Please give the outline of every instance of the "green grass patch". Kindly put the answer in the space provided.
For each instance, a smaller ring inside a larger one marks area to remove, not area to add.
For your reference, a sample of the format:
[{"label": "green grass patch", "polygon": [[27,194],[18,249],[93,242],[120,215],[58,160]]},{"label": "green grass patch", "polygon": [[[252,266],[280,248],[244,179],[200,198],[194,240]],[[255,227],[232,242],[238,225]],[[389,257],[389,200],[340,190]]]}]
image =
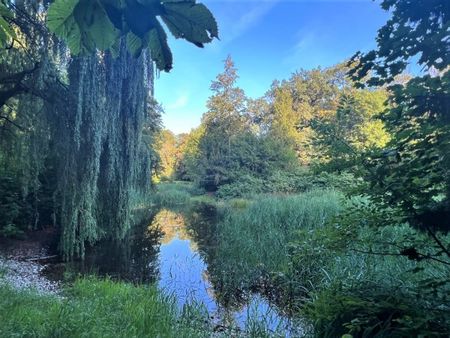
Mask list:
[{"label": "green grass patch", "polygon": [[209,337],[211,332],[207,320],[207,314],[200,308],[193,308],[185,307],[180,313],[171,298],[163,296],[152,286],[147,287],[115,282],[108,280],[87,279],[78,281],[67,290],[64,299],[49,295],[45,296],[39,295],[31,291],[15,291],[6,286],[0,286],[0,337]]},{"label": "green grass patch", "polygon": [[211,195],[201,195],[197,196],[193,196],[190,198],[190,202],[191,202],[194,204],[205,204],[213,206],[216,206],[217,204],[217,200]]},{"label": "green grass patch", "polygon": [[204,191],[198,188],[194,184],[187,182],[175,181],[177,182],[173,182],[161,183],[157,185],[157,190],[153,198],[153,203],[161,207],[175,207],[184,205],[188,204],[192,196],[200,196]]},{"label": "green grass patch", "polygon": [[259,317],[257,313],[252,314],[243,331],[232,327],[216,326],[210,320],[206,309],[203,304],[194,302],[179,309],[173,297],[164,295],[154,286],[137,285],[92,277],[78,280],[71,286],[67,287],[62,296],[39,294],[32,290],[16,290],[7,285],[0,285],[0,337],[62,337],[66,338],[77,337],[174,337],[178,338],[215,337],[277,337],[284,334],[269,331],[264,319]]}]

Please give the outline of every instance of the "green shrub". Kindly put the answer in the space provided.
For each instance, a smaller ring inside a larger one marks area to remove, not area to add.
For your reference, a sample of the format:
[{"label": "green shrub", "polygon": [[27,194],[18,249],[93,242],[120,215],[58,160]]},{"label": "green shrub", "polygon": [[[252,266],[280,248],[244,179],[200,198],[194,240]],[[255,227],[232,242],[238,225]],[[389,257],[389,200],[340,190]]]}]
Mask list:
[{"label": "green shrub", "polygon": [[219,187],[217,193],[217,197],[226,199],[231,198],[246,197],[250,197],[255,195],[264,193],[269,194],[284,193],[289,194],[296,194],[321,189],[334,189],[346,191],[350,190],[355,187],[358,182],[351,174],[339,174],[341,175],[326,173],[314,174],[306,169],[301,167],[294,170],[275,170],[268,176],[263,178],[250,175],[242,175],[232,182]]},{"label": "green shrub", "polygon": [[[450,273],[450,266],[436,261],[425,259],[414,260],[402,253],[404,248],[414,247],[426,255],[431,255],[436,249],[430,238],[414,229],[407,224],[379,226],[395,219],[395,210],[379,210],[365,198],[358,198],[347,204],[347,208],[330,220],[324,227],[300,230],[292,239],[290,245],[291,270],[287,271],[281,280],[288,281],[292,285],[305,287],[307,298],[294,300],[304,308],[303,312],[313,325],[315,337],[336,337],[351,333],[354,337],[391,336],[441,336],[444,331],[450,329],[450,310],[449,305],[450,283],[448,277]],[[450,243],[450,236],[438,234],[445,246]]]},{"label": "green shrub", "polygon": [[233,198],[246,197],[250,197],[264,192],[264,179],[258,178],[254,176],[248,175],[243,175],[236,181],[232,183],[223,185],[218,188],[216,195],[217,197],[226,199]]},{"label": "green shrub", "polygon": [[55,200],[54,196],[55,188],[55,182],[44,175],[40,175],[32,180],[24,178],[22,173],[8,170],[0,169],[0,236],[7,237],[17,237],[22,238],[27,231],[36,229],[38,227],[47,227],[53,224],[53,220],[55,215]]},{"label": "green shrub", "polygon": [[23,217],[26,212],[24,203],[19,183],[18,183],[16,178],[11,176],[6,173],[1,174],[5,174],[0,177],[0,236],[9,237],[20,237],[24,234],[24,230],[28,229],[28,225],[24,221]]},{"label": "green shrub", "polygon": [[338,286],[325,289],[315,294],[313,302],[306,307],[305,314],[314,321],[314,335],[318,337],[341,337],[346,334],[356,337],[446,337],[450,331],[448,310],[443,310],[417,301],[417,295],[406,293],[392,285],[371,285],[359,285],[358,289],[344,290]]}]

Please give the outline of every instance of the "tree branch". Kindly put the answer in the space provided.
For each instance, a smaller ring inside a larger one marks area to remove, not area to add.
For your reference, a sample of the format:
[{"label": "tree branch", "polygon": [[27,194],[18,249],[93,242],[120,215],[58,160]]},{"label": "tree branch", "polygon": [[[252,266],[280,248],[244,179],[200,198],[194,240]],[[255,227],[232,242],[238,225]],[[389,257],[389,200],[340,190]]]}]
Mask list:
[{"label": "tree branch", "polygon": [[426,226],[426,228],[428,232],[433,239],[436,243],[449,258],[450,258],[450,253],[449,249],[444,246],[444,245],[439,239],[435,233],[429,228],[431,227]]},{"label": "tree branch", "polygon": [[0,115],[0,119],[6,120],[9,123],[13,125],[19,129],[24,131],[28,130],[27,129],[20,125],[15,122],[6,116]]},{"label": "tree branch", "polygon": [[22,71],[17,73],[5,75],[0,77],[0,83],[3,84],[8,84],[21,82],[24,78],[27,75],[31,74],[39,68],[40,64],[39,62],[36,62],[33,68],[25,70]]},{"label": "tree branch", "polygon": [[[399,256],[407,258],[407,256],[401,253],[383,252],[375,252],[371,250],[370,251],[366,251],[353,248],[351,248],[348,250],[364,254],[372,255],[389,256]],[[450,262],[442,260],[432,256],[423,254],[417,252],[417,255],[422,259],[429,259],[450,266]]]}]

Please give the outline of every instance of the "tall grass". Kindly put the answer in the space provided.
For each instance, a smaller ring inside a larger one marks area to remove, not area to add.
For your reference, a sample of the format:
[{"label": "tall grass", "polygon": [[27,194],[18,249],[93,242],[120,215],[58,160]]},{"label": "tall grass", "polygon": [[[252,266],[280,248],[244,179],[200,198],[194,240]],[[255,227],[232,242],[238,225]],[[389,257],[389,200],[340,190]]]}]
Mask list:
[{"label": "tall grass", "polygon": [[288,268],[289,262],[289,242],[300,229],[309,229],[323,226],[327,220],[334,215],[341,209],[340,194],[334,191],[312,191],[301,195],[285,196],[266,196],[257,198],[244,209],[230,208],[224,212],[224,219],[217,227],[218,248],[215,254],[218,258],[215,264],[215,275],[225,289],[248,289],[270,273],[279,272]]},{"label": "tall grass", "polygon": [[[411,260],[401,254],[399,248],[411,246],[417,247],[420,252],[431,253],[436,251],[433,242],[425,235],[405,224],[381,227],[376,224],[368,226],[381,216],[372,214],[377,211],[372,207],[360,212],[351,205],[366,205],[370,202],[364,198],[345,199],[339,193],[332,191],[313,191],[298,195],[284,196],[261,196],[237,208],[228,203],[221,207],[223,218],[217,225],[215,240],[216,246],[209,255],[214,260],[209,269],[211,279],[216,288],[216,295],[222,303],[235,302],[239,304],[252,291],[262,290],[271,293],[280,305],[289,305],[289,309],[300,314],[309,321],[312,336],[321,337],[337,337],[351,333],[354,337],[385,336],[414,336],[415,332],[425,336],[443,336],[444,332],[450,332],[450,307],[448,302],[450,291],[450,267],[439,262]],[[450,235],[441,236],[446,245],[450,244]]]}]

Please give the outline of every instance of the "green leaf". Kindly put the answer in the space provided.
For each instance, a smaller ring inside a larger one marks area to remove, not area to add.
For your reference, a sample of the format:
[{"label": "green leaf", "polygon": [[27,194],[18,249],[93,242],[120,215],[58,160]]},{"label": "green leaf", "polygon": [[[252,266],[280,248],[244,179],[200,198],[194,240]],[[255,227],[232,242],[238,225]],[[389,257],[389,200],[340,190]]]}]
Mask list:
[{"label": "green leaf", "polygon": [[13,18],[13,13],[2,3],[0,3],[0,46],[2,46],[6,44],[10,39],[14,39],[16,36],[15,32],[6,19],[11,18]]},{"label": "green leaf", "polygon": [[159,23],[158,23],[156,27],[150,30],[147,38],[151,56],[152,60],[156,63],[157,68],[168,72],[172,67],[172,54],[169,47],[167,43],[167,36],[165,32]]},{"label": "green leaf", "polygon": [[122,30],[126,29],[125,28],[125,22],[123,16],[123,11],[125,7],[125,3],[124,0],[100,0],[102,5],[103,5],[109,19],[117,29]]},{"label": "green leaf", "polygon": [[121,39],[117,39],[114,44],[113,44],[109,50],[110,51],[113,58],[117,58],[120,54]]},{"label": "green leaf", "polygon": [[131,32],[129,32],[126,37],[127,47],[128,51],[135,57],[139,56],[141,52],[143,47],[143,43],[141,38],[138,37],[138,36]]},{"label": "green leaf", "polygon": [[81,50],[80,39],[81,41],[81,33],[73,14],[75,8],[78,3],[78,0],[57,0],[48,8],[47,21],[47,27],[58,37],[65,40],[69,48],[74,55],[78,55]]},{"label": "green leaf", "polygon": [[2,2],[0,2],[0,16],[4,18],[13,18],[13,14],[6,5]]},{"label": "green leaf", "polygon": [[[167,36],[157,17],[161,17],[169,29],[176,38],[183,38],[200,47],[205,43],[211,42],[214,37],[218,37],[217,23],[209,10],[203,4],[196,4],[194,0],[164,0],[160,1],[150,0],[55,0],[49,8],[47,22],[48,27],[58,37],[65,40],[73,55],[93,53],[97,50],[109,50],[117,55],[118,42],[122,35],[126,36],[127,49],[137,58],[145,46],[149,47],[152,58],[155,62],[158,69],[168,71],[172,68],[172,55],[167,42]],[[0,31],[0,39],[5,35]]]},{"label": "green leaf", "polygon": [[3,45],[9,40],[16,37],[16,35],[14,31],[7,21],[5,20],[3,16],[0,16],[0,45]]},{"label": "green leaf", "polygon": [[144,5],[136,0],[129,0],[126,7],[124,11],[124,17],[127,27],[136,35],[143,39],[150,30],[154,28],[157,24],[157,20],[156,16],[161,13],[162,7],[160,3],[156,1],[152,1],[150,5]]},{"label": "green leaf", "polygon": [[200,47],[205,43],[211,42],[214,37],[218,38],[218,29],[216,21],[210,11],[202,4],[196,4],[190,1],[177,2],[163,2],[163,6],[165,10],[165,14],[161,16],[162,19],[173,35],[177,38],[183,38],[192,43]]},{"label": "green leaf", "polygon": [[119,32],[110,21],[106,12],[103,6],[99,1],[75,0],[55,0],[48,10],[47,25],[51,31],[60,38],[65,40],[72,53],[76,55],[84,53],[93,53],[97,49],[106,50],[112,47],[119,36]]},{"label": "green leaf", "polygon": [[79,2],[75,9],[74,15],[82,33],[82,44],[86,43],[89,47],[92,42],[96,49],[105,50],[110,48],[119,37],[120,33],[109,19],[105,9],[99,1],[92,0],[88,1],[84,0]]},{"label": "green leaf", "polygon": [[73,32],[73,25],[76,25],[73,15],[74,10],[76,5],[78,4],[78,0],[55,0],[54,4],[51,4],[48,10],[47,19],[47,25],[49,29],[59,37],[65,38],[68,37],[71,32]]}]

